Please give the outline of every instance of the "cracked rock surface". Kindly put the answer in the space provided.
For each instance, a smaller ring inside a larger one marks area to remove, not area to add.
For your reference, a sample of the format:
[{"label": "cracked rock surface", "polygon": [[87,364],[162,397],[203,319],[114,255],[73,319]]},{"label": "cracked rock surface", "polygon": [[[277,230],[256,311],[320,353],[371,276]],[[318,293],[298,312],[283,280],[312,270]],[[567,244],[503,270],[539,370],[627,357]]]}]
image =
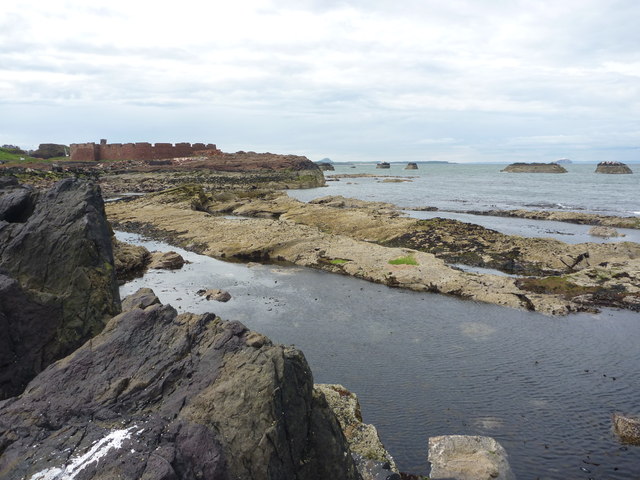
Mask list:
[{"label": "cracked rock surface", "polygon": [[170,306],[160,304],[147,288],[124,301],[128,310],[113,318],[102,332],[69,356],[53,364],[33,380],[22,395],[0,402],[0,477],[7,480],[56,478],[169,480],[174,479],[291,479],[360,478],[338,423],[321,394],[314,392],[312,375],[302,353],[294,348],[275,345],[265,338],[256,343],[256,334],[238,322],[224,322],[214,315],[179,314]]}]

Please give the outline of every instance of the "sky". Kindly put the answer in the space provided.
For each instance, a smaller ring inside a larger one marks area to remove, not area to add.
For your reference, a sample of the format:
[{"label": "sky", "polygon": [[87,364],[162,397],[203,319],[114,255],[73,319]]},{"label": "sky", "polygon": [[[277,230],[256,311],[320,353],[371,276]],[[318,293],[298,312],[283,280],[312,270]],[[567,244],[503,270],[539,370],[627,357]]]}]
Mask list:
[{"label": "sky", "polygon": [[128,142],[205,142],[231,153],[238,150],[306,155],[312,160],[357,161],[546,162],[568,157],[574,161],[640,161],[640,2],[633,0],[240,0],[233,1],[12,0],[0,17],[0,143],[35,149],[39,143]]}]

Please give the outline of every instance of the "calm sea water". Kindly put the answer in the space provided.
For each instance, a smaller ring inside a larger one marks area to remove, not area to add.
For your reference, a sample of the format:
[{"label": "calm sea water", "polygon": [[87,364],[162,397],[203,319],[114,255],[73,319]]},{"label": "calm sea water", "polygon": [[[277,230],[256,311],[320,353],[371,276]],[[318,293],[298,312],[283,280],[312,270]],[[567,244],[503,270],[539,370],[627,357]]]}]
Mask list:
[{"label": "calm sea water", "polygon": [[[176,250],[192,263],[175,272],[156,270],[120,288],[123,296],[143,287],[152,287],[163,303],[169,303],[180,311],[213,312],[227,319],[235,319],[281,343],[297,345],[306,354],[316,382],[341,383],[359,395],[365,421],[376,425],[384,442],[403,471],[428,474],[427,437],[446,434],[488,435],[496,438],[508,450],[512,467],[519,479],[640,479],[640,447],[620,445],[611,430],[611,413],[640,414],[640,314],[610,310],[597,315],[585,314],[556,318],[433,294],[403,291],[351,278],[308,269],[264,265],[252,267],[218,261],[155,242],[147,242],[132,234],[116,233],[121,240],[142,244],[153,250]],[[201,288],[223,288],[234,296],[228,303],[208,302],[194,293]]]},{"label": "calm sea water", "polygon": [[568,174],[533,174],[500,172],[506,165],[433,164],[419,165],[419,170],[404,170],[404,165],[392,165],[390,169],[376,169],[374,164],[363,165],[359,164],[354,167],[337,165],[335,172],[324,172],[328,175],[336,173],[369,173],[381,175],[406,176],[414,177],[410,183],[385,183],[375,178],[364,178],[342,179],[338,182],[329,182],[326,188],[292,191],[290,195],[305,201],[321,196],[338,194],[366,200],[385,201],[406,207],[431,206],[450,211],[504,209],[542,209],[569,210],[605,214],[629,216],[640,216],[640,165],[629,165],[636,173],[629,175],[594,174],[595,165],[567,165]]}]

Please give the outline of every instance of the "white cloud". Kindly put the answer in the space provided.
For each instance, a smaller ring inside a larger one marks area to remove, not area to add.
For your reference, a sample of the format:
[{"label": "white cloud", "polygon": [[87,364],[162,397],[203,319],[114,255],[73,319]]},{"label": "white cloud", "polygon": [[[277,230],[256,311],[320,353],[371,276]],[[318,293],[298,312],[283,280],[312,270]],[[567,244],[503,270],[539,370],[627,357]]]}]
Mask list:
[{"label": "white cloud", "polygon": [[[635,21],[640,15],[640,5],[631,0],[501,1],[369,0],[247,0],[240,2],[204,2],[189,0],[171,4],[147,1],[84,2],[79,0],[28,0],[5,7],[0,24],[0,104],[17,116],[0,120],[0,143],[59,141],[64,143],[101,138],[115,120],[128,122],[124,112],[135,108],[143,119],[146,106],[151,124],[162,118],[154,140],[161,141],[186,128],[175,122],[190,122],[192,132],[206,125],[230,127],[199,140],[236,144],[244,136],[248,149],[277,145],[284,151],[319,152],[330,150],[332,158],[360,158],[367,155],[386,155],[400,144],[414,147],[402,150],[407,160],[431,152],[447,153],[447,143],[420,143],[419,139],[456,138],[456,145],[467,145],[466,162],[482,158],[485,152],[510,158],[521,145],[513,139],[576,138],[572,148],[604,147],[593,144],[593,133],[638,131],[640,58]],[[95,138],[79,138],[74,109],[88,109],[103,120],[87,133]],[[15,122],[42,113],[42,106],[50,106],[61,120],[57,129],[38,130],[39,122]],[[137,115],[125,139],[146,140]],[[375,138],[375,148],[367,149],[362,139]],[[269,143],[255,129],[270,131]],[[615,135],[616,139],[637,140],[633,135]],[[225,122],[230,112],[235,112],[233,123]],[[269,123],[261,128],[256,119]]]}]

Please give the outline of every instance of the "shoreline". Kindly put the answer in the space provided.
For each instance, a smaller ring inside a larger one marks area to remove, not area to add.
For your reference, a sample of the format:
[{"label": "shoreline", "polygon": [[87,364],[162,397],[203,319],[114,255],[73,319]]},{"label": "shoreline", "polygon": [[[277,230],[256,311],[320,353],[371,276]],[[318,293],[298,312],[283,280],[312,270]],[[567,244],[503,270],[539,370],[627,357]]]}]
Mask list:
[{"label": "shoreline", "polygon": [[[549,239],[531,239],[500,234],[490,229],[451,220],[418,221],[401,216],[387,205],[335,197],[306,204],[276,192],[230,193],[206,194],[196,187],[184,187],[129,201],[124,207],[120,201],[107,205],[108,216],[119,229],[139,233],[144,230],[178,245],[216,258],[246,261],[279,261],[357,277],[377,283],[419,291],[431,291],[484,302],[556,315],[582,311],[594,311],[601,305],[635,310],[640,308],[640,245],[633,243],[572,245]],[[514,278],[488,274],[466,273],[449,265],[459,263],[474,267],[489,268],[536,278]],[[414,263],[393,265],[394,260],[410,257]]]}]

